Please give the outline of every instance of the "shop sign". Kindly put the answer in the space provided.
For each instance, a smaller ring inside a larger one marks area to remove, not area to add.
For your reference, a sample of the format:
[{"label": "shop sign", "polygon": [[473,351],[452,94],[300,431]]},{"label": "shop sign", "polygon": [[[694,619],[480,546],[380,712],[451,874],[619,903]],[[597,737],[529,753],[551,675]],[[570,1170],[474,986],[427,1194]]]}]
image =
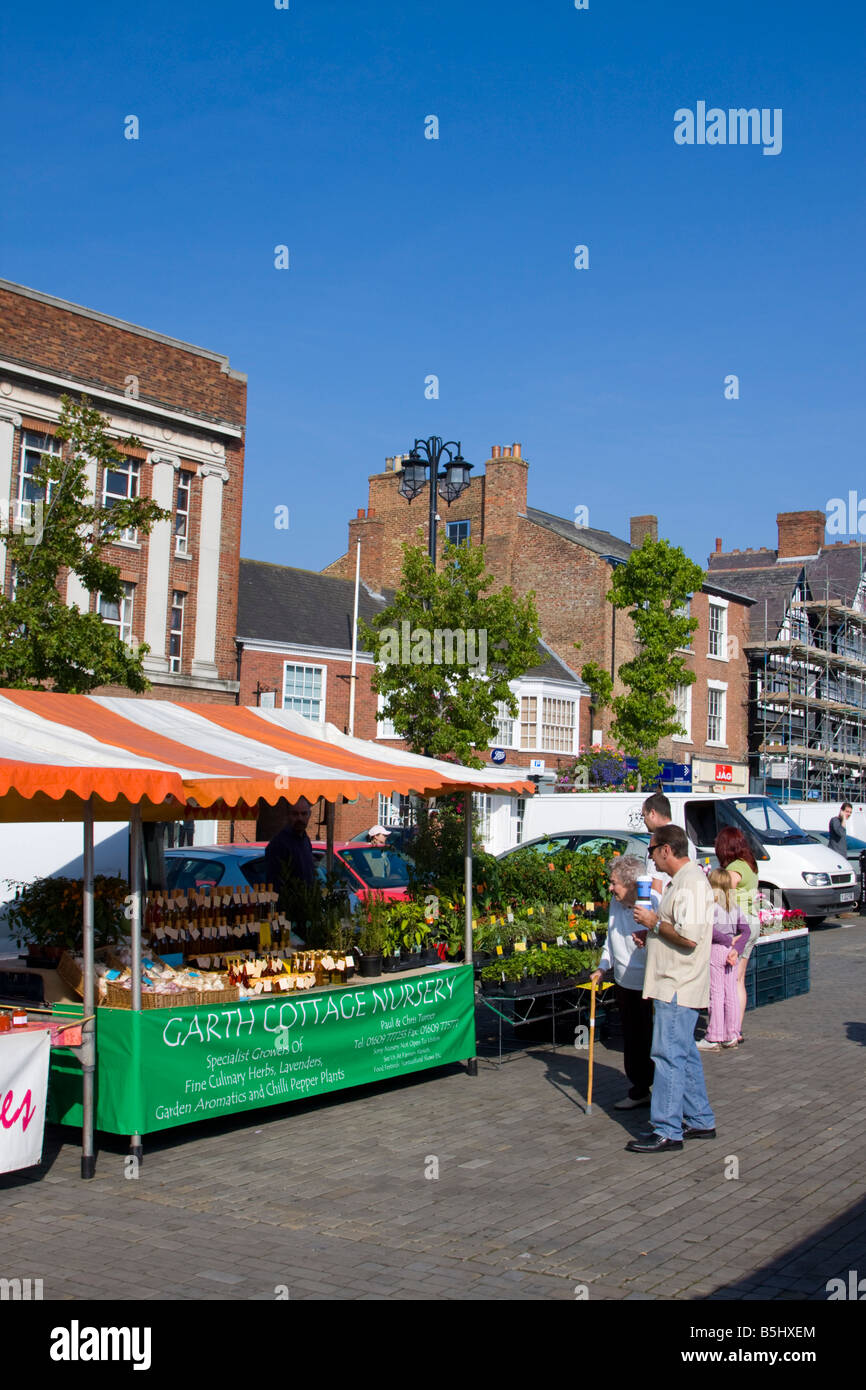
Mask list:
[{"label": "shop sign", "polygon": [[16,1036],[13,1032],[0,1035],[0,1172],[8,1172],[35,1165],[41,1161],[45,1119],[50,1047],[50,1031],[41,1029]]},{"label": "shop sign", "polygon": [[733,783],[733,766],[724,764],[715,764],[715,781],[725,783]]},{"label": "shop sign", "polygon": [[[473,968],[463,965],[388,977],[386,982],[343,987],[321,992],[294,992],[210,1007],[146,1010],[136,1016],[131,1010],[99,1009],[97,1026],[98,1088],[97,1127],[118,1134],[146,1133],[202,1119],[294,1101],[476,1056]],[[81,1109],[63,1102],[61,1115],[52,1109],[51,1119],[74,1124]]]}]

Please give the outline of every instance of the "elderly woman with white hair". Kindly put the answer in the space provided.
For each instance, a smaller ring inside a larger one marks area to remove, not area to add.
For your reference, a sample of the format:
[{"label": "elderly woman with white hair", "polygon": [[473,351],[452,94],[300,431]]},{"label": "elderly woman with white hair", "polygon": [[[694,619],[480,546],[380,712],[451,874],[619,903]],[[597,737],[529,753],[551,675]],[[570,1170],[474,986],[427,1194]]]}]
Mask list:
[{"label": "elderly woman with white hair", "polygon": [[[646,875],[646,866],[638,856],[628,855],[612,859],[609,869],[611,896],[607,935],[598,968],[591,978],[598,984],[606,972],[613,971],[615,996],[622,1023],[625,1073],[630,1083],[628,1095],[615,1103],[615,1109],[625,1110],[650,1105],[654,1066],[651,1056],[653,1029],[653,1000],[643,998],[643,988],[646,951],[637,946],[633,935],[638,929],[633,913],[637,900],[637,878]],[[658,911],[659,897],[652,892],[651,899],[654,910]]]}]

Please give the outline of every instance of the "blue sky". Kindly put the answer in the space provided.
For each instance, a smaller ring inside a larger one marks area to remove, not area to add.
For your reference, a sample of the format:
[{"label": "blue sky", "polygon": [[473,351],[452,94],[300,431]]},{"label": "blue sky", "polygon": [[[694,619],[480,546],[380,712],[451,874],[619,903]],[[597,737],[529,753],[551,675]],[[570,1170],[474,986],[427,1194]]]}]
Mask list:
[{"label": "blue sky", "polygon": [[[657,512],[661,531],[703,564],[718,534],[727,548],[775,544],[775,514],[866,489],[863,464],[864,20],[860,4],[596,0],[579,12],[571,0],[368,2],[293,0],[285,11],[264,0],[72,6],[51,1],[4,17],[2,77],[6,158],[0,275],[223,353],[249,376],[243,555],[318,570],[345,550],[348,518],[367,501],[367,476],[422,434],[462,438],[464,455],[480,470],[492,444],[520,441],[530,465],[530,504],[567,516],[585,504],[591,524],[627,536],[629,515]],[[675,145],[674,110],[707,106],[783,109],[783,151],[767,157],[759,146]],[[122,138],[126,115],[139,116],[140,140]],[[573,268],[574,245],[589,246],[589,270]],[[275,245],[289,246],[290,270],[274,269]],[[290,506],[290,530],[274,529],[276,506]],[[738,375],[740,399],[724,399],[725,376]],[[424,139],[425,116],[439,117],[439,140]],[[439,400],[424,399],[427,374],[439,376]]]}]

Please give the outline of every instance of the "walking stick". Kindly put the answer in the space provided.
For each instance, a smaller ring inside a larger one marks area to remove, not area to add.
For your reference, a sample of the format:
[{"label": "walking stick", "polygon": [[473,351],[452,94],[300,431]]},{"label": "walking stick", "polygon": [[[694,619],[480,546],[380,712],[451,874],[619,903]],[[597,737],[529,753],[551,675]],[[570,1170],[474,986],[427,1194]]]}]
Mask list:
[{"label": "walking stick", "polygon": [[594,978],[591,982],[591,1001],[590,1008],[589,1041],[588,1073],[586,1114],[592,1114],[592,1095],[594,1056],[595,1023],[597,988]]}]

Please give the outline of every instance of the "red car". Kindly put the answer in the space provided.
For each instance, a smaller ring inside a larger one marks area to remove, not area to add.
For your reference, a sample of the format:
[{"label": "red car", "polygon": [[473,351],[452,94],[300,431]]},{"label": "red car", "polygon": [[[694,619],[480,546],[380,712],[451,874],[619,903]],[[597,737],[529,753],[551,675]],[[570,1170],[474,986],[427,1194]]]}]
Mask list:
[{"label": "red car", "polygon": [[[342,842],[334,845],[334,872],[350,891],[363,901],[373,892],[389,900],[404,901],[409,899],[408,889],[410,860],[399,850],[355,843]],[[326,845],[323,841],[313,842],[313,855],[320,875],[324,878]]]}]

